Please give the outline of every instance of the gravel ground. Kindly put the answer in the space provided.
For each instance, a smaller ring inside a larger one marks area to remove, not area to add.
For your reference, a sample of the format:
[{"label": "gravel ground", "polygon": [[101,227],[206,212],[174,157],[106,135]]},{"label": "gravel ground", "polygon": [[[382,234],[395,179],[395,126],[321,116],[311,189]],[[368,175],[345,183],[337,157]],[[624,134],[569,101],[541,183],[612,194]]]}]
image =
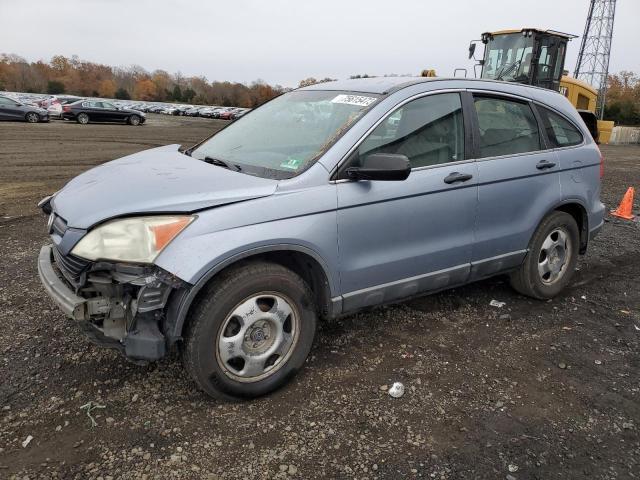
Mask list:
[{"label": "gravel ground", "polygon": [[[578,478],[619,479],[640,478],[640,223],[610,219],[581,262],[571,287],[553,301],[539,302],[515,294],[503,276],[400,304],[375,309],[322,324],[306,367],[287,387],[265,398],[243,403],[219,403],[200,393],[184,372],[177,355],[144,367],[130,364],[116,352],[95,347],[55,307],[40,286],[35,263],[39,247],[47,241],[44,222],[34,203],[80,172],[108,160],[151,147],[171,143],[191,144],[218,129],[223,121],[152,116],[146,126],[80,125],[58,121],[47,124],[0,123],[0,300],[0,478],[125,479],[154,478],[232,479],[299,478],[557,479]],[[606,165],[602,199],[612,209],[630,184],[640,188],[640,147],[603,147]],[[407,391],[401,399],[390,398],[386,390],[395,381],[403,382]],[[491,299],[507,302],[503,309],[488,306]],[[93,428],[85,406],[90,403],[96,424]]]}]

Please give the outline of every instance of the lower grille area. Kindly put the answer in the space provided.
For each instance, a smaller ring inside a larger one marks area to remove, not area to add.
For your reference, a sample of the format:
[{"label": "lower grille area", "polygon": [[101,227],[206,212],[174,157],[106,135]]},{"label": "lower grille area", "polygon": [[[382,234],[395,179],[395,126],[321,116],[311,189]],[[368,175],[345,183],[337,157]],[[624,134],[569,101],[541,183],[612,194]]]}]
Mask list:
[{"label": "lower grille area", "polygon": [[70,255],[62,255],[54,244],[53,249],[52,248],[55,262],[62,275],[75,287],[81,286],[80,284],[82,273],[89,267],[90,263],[89,261]]}]

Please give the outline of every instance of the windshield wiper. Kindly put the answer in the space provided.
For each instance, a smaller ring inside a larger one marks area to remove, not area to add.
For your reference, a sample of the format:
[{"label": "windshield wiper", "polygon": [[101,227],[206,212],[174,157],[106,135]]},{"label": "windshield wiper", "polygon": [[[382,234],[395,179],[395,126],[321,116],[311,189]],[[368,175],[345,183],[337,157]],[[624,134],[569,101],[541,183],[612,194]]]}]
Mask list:
[{"label": "windshield wiper", "polygon": [[239,172],[243,169],[240,166],[235,164],[231,164],[223,160],[207,156],[205,157],[204,157],[203,161],[209,164],[229,169],[234,169]]},{"label": "windshield wiper", "polygon": [[507,65],[506,65],[501,69],[497,76],[496,80],[501,80],[505,77],[504,76],[509,74],[513,71],[520,67],[519,66],[520,61],[516,61],[511,64]]}]

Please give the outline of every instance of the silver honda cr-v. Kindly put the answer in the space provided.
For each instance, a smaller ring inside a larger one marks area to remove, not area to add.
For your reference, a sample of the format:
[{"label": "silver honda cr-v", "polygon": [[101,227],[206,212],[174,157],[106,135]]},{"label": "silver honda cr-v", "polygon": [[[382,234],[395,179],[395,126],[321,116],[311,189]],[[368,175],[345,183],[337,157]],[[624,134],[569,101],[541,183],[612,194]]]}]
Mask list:
[{"label": "silver honda cr-v", "polygon": [[603,224],[604,205],[599,201],[602,156],[577,112],[563,96],[552,91],[501,82],[462,79],[376,78],[319,84],[287,93],[263,105],[196,146],[182,150],[177,144],[152,149],[101,165],[71,180],[61,191],[43,200],[52,244],[42,247],[38,263],[43,286],[65,313],[82,325],[95,343],[120,349],[130,360],[156,361],[178,344],[187,369],[204,392],[221,397],[255,397],[281,386],[303,365],[312,345],[318,320],[451,287],[501,273],[509,273],[515,290],[538,299],[552,298],[570,281],[578,257]]}]

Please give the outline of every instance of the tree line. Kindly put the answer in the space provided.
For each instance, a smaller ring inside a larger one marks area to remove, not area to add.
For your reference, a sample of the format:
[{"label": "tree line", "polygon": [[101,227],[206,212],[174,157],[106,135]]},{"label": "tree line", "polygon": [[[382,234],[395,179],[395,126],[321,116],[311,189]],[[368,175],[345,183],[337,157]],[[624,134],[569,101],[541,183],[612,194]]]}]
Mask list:
[{"label": "tree line", "polygon": [[618,74],[609,75],[604,118],[608,120],[614,120],[616,124],[634,126],[640,125],[640,77],[632,71],[623,71]]},{"label": "tree line", "polygon": [[[191,104],[234,106],[253,108],[289,90],[279,85],[272,86],[261,80],[257,80],[248,85],[236,82],[209,81],[203,76],[185,77],[179,73],[173,74],[163,70],[148,71],[136,64],[126,68],[109,66],[82,60],[77,57],[54,56],[49,63],[43,61],[29,62],[20,56],[12,54],[0,54],[0,90],[33,93],[66,94],[133,100],[181,102]],[[623,125],[640,125],[640,78],[633,72],[623,71],[618,74],[609,74],[605,118]],[[333,80],[328,78],[317,79],[310,77],[300,81],[299,87]],[[368,78],[367,74],[350,76],[350,78]]]},{"label": "tree line", "polygon": [[66,94],[131,100],[181,102],[195,104],[248,107],[253,108],[283,93],[287,89],[278,85],[272,86],[261,80],[255,81],[249,85],[236,82],[210,82],[204,76],[185,77],[179,73],[171,74],[163,70],[148,71],[136,64],[125,68],[109,66],[82,60],[77,57],[54,56],[49,63],[42,61],[32,62],[13,54],[0,54],[0,90],[33,93]]}]

